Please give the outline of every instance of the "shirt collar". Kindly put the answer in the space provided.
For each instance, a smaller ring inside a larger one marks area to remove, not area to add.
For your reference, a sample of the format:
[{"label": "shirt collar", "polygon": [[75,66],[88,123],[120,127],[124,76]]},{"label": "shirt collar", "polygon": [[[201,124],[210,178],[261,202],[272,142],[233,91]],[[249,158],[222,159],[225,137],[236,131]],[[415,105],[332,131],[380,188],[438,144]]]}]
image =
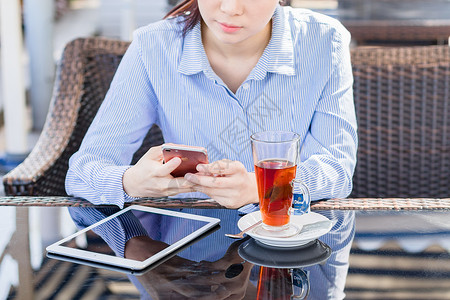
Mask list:
[{"label": "shirt collar", "polygon": [[184,39],[183,46],[180,63],[178,69],[179,72],[186,75],[192,75],[209,69],[209,64],[202,42],[200,25],[199,21],[192,29],[187,32]]},{"label": "shirt collar", "polygon": [[[249,76],[250,79],[262,80],[268,72],[276,73],[284,75],[295,75],[293,48],[293,44],[288,21],[284,14],[283,10],[281,6],[277,6],[272,21],[272,36],[270,41],[258,63]],[[201,34],[200,21],[185,35],[182,53],[178,71],[186,75],[192,75],[203,71],[208,77],[214,77],[214,72],[210,66],[202,43]]]},{"label": "shirt collar", "polygon": [[262,80],[268,72],[281,74],[282,75],[295,75],[293,45],[290,25],[282,7],[279,4],[272,19],[272,36],[270,41],[258,63],[250,75],[250,77],[254,76],[255,79]]}]

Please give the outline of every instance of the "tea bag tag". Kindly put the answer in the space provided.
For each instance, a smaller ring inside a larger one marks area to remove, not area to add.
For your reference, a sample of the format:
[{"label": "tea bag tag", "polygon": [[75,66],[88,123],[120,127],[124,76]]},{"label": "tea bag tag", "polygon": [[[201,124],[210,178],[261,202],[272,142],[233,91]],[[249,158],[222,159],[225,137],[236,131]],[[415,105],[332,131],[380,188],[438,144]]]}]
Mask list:
[{"label": "tea bag tag", "polygon": [[310,212],[310,194],[309,190],[305,184],[301,181],[297,179],[294,179],[292,183],[293,189],[292,213],[294,215],[300,215],[305,214]]},{"label": "tea bag tag", "polygon": [[310,287],[309,278],[309,272],[301,269],[293,269],[291,270],[292,274],[292,282],[293,292],[290,299],[293,300],[293,299],[297,300],[306,299],[309,294]]},{"label": "tea bag tag", "polygon": [[301,215],[307,213],[309,209],[309,203],[306,202],[308,201],[304,201],[304,195],[302,194],[293,194],[293,205],[292,203],[293,210],[293,214],[296,215]]}]

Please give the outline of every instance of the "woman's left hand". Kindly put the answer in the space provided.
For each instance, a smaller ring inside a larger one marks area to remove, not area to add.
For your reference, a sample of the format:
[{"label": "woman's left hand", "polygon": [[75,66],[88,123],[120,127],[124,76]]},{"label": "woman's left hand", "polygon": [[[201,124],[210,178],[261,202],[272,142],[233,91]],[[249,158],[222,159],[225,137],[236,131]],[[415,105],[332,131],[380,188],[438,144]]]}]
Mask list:
[{"label": "woman's left hand", "polygon": [[208,164],[201,164],[197,166],[198,173],[194,174],[186,174],[185,179],[194,184],[194,189],[209,196],[223,206],[228,208],[235,209],[251,203],[258,203],[258,198],[256,180],[255,174],[247,171],[243,164],[238,161],[233,161],[225,159]]}]

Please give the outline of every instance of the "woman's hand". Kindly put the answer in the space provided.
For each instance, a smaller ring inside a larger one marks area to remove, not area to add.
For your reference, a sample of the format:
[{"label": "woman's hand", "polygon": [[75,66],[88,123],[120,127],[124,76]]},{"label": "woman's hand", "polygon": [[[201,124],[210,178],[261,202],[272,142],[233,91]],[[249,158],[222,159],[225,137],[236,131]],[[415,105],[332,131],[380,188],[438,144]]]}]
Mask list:
[{"label": "woman's hand", "polygon": [[175,178],[169,174],[181,164],[181,158],[174,158],[163,165],[162,145],[149,149],[135,165],[126,170],[123,176],[123,187],[125,192],[132,197],[157,197],[170,196],[193,191],[193,184],[182,178]]},{"label": "woman's hand", "polygon": [[[244,262],[237,252],[239,245],[245,240],[240,240],[233,243],[228,249],[223,257],[217,261],[211,262],[205,261],[197,262],[175,256],[158,266],[137,278],[153,299],[241,299],[247,296],[250,299],[255,299],[256,294],[255,289],[249,280],[250,272],[254,264]],[[135,237],[126,242],[125,253],[125,257],[132,259],[143,260],[163,249],[167,244],[153,240],[148,237]],[[237,273],[229,275],[227,271],[232,264],[241,265],[242,269]]]},{"label": "woman's hand", "polygon": [[258,198],[256,180],[255,174],[247,171],[243,164],[239,161],[221,160],[208,164],[203,164],[196,166],[199,173],[193,174],[186,174],[185,177],[189,182],[195,185],[194,189],[209,196],[225,207],[235,209],[250,203],[258,203]]}]

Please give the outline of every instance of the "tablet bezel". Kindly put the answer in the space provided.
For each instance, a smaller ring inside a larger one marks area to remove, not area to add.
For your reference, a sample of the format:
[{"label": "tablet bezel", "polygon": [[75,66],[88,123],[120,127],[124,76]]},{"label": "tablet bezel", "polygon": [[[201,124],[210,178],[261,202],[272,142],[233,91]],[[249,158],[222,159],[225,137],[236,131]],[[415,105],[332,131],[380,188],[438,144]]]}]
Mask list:
[{"label": "tablet bezel", "polygon": [[[195,239],[220,223],[220,219],[216,218],[175,211],[137,205],[132,205],[85,228],[47,247],[46,250],[49,253],[64,256],[69,258],[71,257],[104,265],[108,265],[121,268],[128,269],[132,272],[142,270],[148,267],[167,256],[189,242]],[[171,245],[155,254],[143,261],[134,260],[95,252],[88,250],[72,248],[61,245],[64,243],[75,238],[80,235],[130,210],[135,210],[183,218],[196,220],[206,222],[203,226]]]},{"label": "tablet bezel", "polygon": [[54,259],[65,261],[67,262],[80,264],[96,268],[100,268],[122,273],[139,276],[144,274],[160,265],[170,259],[178,253],[183,250],[202,239],[208,236],[214,232],[220,229],[220,225],[218,224],[213,227],[187,243],[160,259],[140,270],[133,270],[131,269],[104,263],[100,263],[59,254],[47,252],[46,256],[49,258]]}]

